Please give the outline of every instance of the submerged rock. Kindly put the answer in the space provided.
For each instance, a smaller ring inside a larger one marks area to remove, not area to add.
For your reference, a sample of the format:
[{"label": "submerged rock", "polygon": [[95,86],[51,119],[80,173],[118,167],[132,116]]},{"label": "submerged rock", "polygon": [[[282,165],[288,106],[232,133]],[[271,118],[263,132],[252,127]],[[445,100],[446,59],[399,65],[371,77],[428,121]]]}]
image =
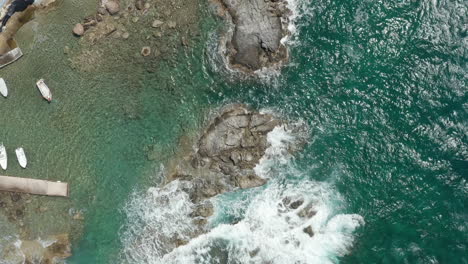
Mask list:
[{"label": "submerged rock", "polygon": [[153,28],[157,28],[163,25],[165,23],[162,21],[157,19],[153,21],[152,26]]},{"label": "submerged rock", "polygon": [[141,55],[145,57],[150,55],[151,53],[151,48],[147,46],[146,46],[144,47],[143,47],[141,51]]},{"label": "submerged rock", "polygon": [[77,36],[81,36],[83,35],[85,30],[84,29],[83,25],[80,23],[78,23],[78,25],[77,23],[73,29],[73,33]]},{"label": "submerged rock", "polygon": [[113,15],[117,14],[120,10],[120,4],[115,1],[109,1],[105,3],[105,7],[109,13],[109,14]]},{"label": "submerged rock", "polygon": [[53,236],[47,237],[43,240],[42,239],[32,240],[20,240],[16,241],[10,245],[1,245],[6,246],[2,256],[2,260],[1,263],[37,263],[44,264],[63,263],[59,261],[71,256],[71,246],[68,234],[61,234]]},{"label": "submerged rock", "polygon": [[143,0],[136,0],[135,3],[135,5],[136,9],[141,10],[144,8],[145,4]]}]

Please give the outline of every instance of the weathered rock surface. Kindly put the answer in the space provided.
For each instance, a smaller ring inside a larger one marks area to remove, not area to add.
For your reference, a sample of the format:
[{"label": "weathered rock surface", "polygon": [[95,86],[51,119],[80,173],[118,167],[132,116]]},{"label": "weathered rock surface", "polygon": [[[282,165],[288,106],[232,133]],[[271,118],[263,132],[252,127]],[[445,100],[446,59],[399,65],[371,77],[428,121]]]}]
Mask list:
[{"label": "weathered rock surface", "polygon": [[179,163],[174,173],[170,176],[170,180],[177,179],[191,181],[192,187],[188,192],[193,202],[198,202],[235,188],[250,188],[260,186],[266,183],[266,179],[257,176],[253,170],[269,146],[266,135],[283,122],[270,114],[263,114],[252,110],[244,105],[236,104],[224,108],[220,115],[214,118],[196,144],[197,151],[193,153],[183,162]]},{"label": "weathered rock surface", "polygon": [[287,25],[290,12],[286,7],[286,0],[247,0],[243,1],[237,0],[219,0],[228,15],[224,16],[234,25],[234,30],[233,34],[226,44],[226,50],[231,66],[247,72],[255,71],[265,67],[269,68],[278,66],[287,60],[288,55],[286,47],[281,43],[281,39],[288,34]]},{"label": "weathered rock surface", "polygon": [[151,53],[151,48],[147,46],[146,46],[144,47],[143,47],[141,51],[141,55],[145,57],[150,55]]},{"label": "weathered rock surface", "polygon": [[84,29],[83,25],[80,23],[78,23],[78,25],[77,23],[73,29],[73,33],[77,36],[81,36],[83,35],[85,30]]},{"label": "weathered rock surface", "polygon": [[[288,123],[271,114],[261,113],[241,104],[234,104],[224,107],[214,116],[198,138],[182,138],[180,155],[169,161],[163,171],[166,182],[162,187],[153,189],[144,196],[143,200],[154,204],[155,211],[168,217],[155,219],[148,226],[144,226],[144,232],[135,232],[140,234],[133,244],[126,251],[129,257],[141,246],[140,241],[153,240],[158,242],[155,249],[159,254],[164,255],[183,245],[187,244],[192,239],[210,231],[209,219],[215,214],[215,208],[210,199],[220,194],[242,188],[251,188],[261,186],[269,179],[256,175],[254,168],[265,158],[274,158],[277,153],[283,154],[282,150],[290,153],[296,150],[298,145],[304,142],[300,138],[279,143],[282,135],[276,136],[276,133],[289,132],[301,134],[302,125],[297,126]],[[308,202],[296,197],[279,201],[279,217],[286,217],[292,213],[296,213],[298,218],[303,219],[298,214],[310,215],[313,208],[306,210]],[[313,229],[301,224],[305,234],[313,237]],[[170,224],[171,228],[160,228],[165,225],[166,219],[172,219],[176,224]],[[270,131],[275,139],[274,144],[270,137]],[[139,206],[142,200],[138,199],[135,206]],[[151,151],[151,147],[146,150]]]},{"label": "weathered rock surface", "polygon": [[71,246],[68,234],[60,234],[58,235],[52,236],[45,238],[48,243],[38,240],[21,240],[19,246],[13,244],[9,245],[2,245],[7,247],[6,248],[1,256],[5,263],[30,263],[51,264],[58,263],[59,259],[64,259],[71,256]]},{"label": "weathered rock surface", "polygon": [[117,14],[120,10],[120,6],[118,2],[114,1],[109,1],[105,3],[105,7],[109,13],[109,14],[113,15]]}]

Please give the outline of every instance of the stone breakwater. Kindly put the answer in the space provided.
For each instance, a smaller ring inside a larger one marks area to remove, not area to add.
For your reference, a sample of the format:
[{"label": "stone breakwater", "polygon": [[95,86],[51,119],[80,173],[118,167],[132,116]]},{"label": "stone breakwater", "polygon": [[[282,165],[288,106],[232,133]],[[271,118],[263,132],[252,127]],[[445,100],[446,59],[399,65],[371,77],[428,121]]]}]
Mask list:
[{"label": "stone breakwater", "polygon": [[264,68],[275,69],[284,64],[288,59],[288,51],[286,46],[282,43],[282,39],[290,34],[288,30],[289,19],[291,12],[287,7],[287,1],[283,0],[248,0],[244,1],[234,0],[216,0],[220,7],[220,14],[232,25],[232,29],[230,33],[222,39],[221,47],[224,51],[225,55],[228,59],[230,68],[241,70],[246,73],[251,73]]}]

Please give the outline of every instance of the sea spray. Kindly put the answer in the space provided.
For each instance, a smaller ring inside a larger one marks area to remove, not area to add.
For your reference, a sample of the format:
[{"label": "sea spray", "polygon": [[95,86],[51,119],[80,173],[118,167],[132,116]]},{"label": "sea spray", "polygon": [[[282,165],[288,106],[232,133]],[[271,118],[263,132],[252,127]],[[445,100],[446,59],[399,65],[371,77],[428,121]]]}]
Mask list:
[{"label": "sea spray", "polygon": [[266,149],[265,154],[254,169],[255,173],[259,176],[265,178],[269,178],[273,175],[270,171],[276,166],[281,165],[286,165],[292,159],[292,155],[289,151],[291,147],[297,143],[298,137],[293,135],[291,128],[285,125],[281,125],[274,128],[267,136],[267,140],[270,146]]},{"label": "sea spray", "polygon": [[22,241],[16,236],[5,236],[0,238],[0,264],[10,264],[23,263],[25,260],[25,256],[23,252],[21,251]]},{"label": "sea spray", "polygon": [[157,263],[169,251],[175,246],[170,244],[177,240],[188,240],[195,228],[189,215],[192,211],[193,205],[190,200],[188,194],[182,190],[184,183],[178,181],[174,181],[161,188],[149,188],[147,192],[142,194],[134,194],[124,209],[128,219],[125,229],[121,236],[125,248],[122,257],[125,263]]},{"label": "sea spray", "polygon": [[[304,173],[294,166],[290,149],[309,132],[298,129],[299,125],[278,126],[267,135],[269,146],[255,170],[258,175],[270,180],[266,186],[222,194],[211,199],[215,206],[215,212],[203,234],[199,233],[191,215],[194,205],[185,191],[187,182],[175,181],[161,188],[150,188],[145,194],[135,194],[124,209],[128,218],[126,227],[121,235],[124,248],[123,254],[124,263],[311,263],[334,263],[338,258],[350,252],[354,239],[353,232],[360,226],[364,225],[364,218],[355,214],[343,214],[344,200],[331,184],[322,182],[297,180]],[[181,244],[173,241],[187,241]],[[227,196],[230,202],[225,203]]]},{"label": "sea spray", "polygon": [[[364,224],[364,220],[361,216],[353,214],[341,214],[336,211],[336,201],[342,200],[331,187],[324,183],[308,181],[297,184],[280,184],[276,182],[271,184],[262,192],[251,198],[251,202],[242,220],[235,224],[222,224],[214,228],[208,233],[195,238],[187,245],[178,248],[155,263],[334,263],[337,258],[348,253],[354,240],[353,233],[356,228]],[[293,209],[287,207],[287,199],[296,199],[302,204],[296,208],[293,204]],[[313,216],[309,217],[302,212],[311,210]],[[310,225],[313,231],[313,235],[305,232]]]}]

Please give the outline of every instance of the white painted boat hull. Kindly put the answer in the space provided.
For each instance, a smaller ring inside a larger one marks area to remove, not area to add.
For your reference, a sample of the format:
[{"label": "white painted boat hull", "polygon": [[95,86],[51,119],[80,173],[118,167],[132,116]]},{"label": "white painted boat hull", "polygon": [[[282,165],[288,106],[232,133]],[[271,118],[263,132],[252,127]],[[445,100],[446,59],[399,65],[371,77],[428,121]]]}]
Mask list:
[{"label": "white painted boat hull", "polygon": [[52,94],[49,88],[45,83],[43,79],[39,79],[41,80],[37,81],[36,85],[40,92],[43,98],[50,102],[52,101]]},{"label": "white painted boat hull", "polygon": [[6,98],[8,95],[8,89],[5,82],[3,78],[0,78],[0,94]]},{"label": "white painted boat hull", "polygon": [[0,56],[0,69],[16,61],[23,56],[23,54],[20,48],[16,48],[12,50],[11,50],[5,54],[1,55]]},{"label": "white painted boat hull", "polygon": [[27,164],[27,159],[23,148],[17,148],[15,152],[16,152],[17,159],[19,163],[22,168],[26,168]]},{"label": "white painted boat hull", "polygon": [[7,169],[7,155],[6,150],[3,144],[1,145],[0,146],[0,165],[4,171],[5,170]]}]

